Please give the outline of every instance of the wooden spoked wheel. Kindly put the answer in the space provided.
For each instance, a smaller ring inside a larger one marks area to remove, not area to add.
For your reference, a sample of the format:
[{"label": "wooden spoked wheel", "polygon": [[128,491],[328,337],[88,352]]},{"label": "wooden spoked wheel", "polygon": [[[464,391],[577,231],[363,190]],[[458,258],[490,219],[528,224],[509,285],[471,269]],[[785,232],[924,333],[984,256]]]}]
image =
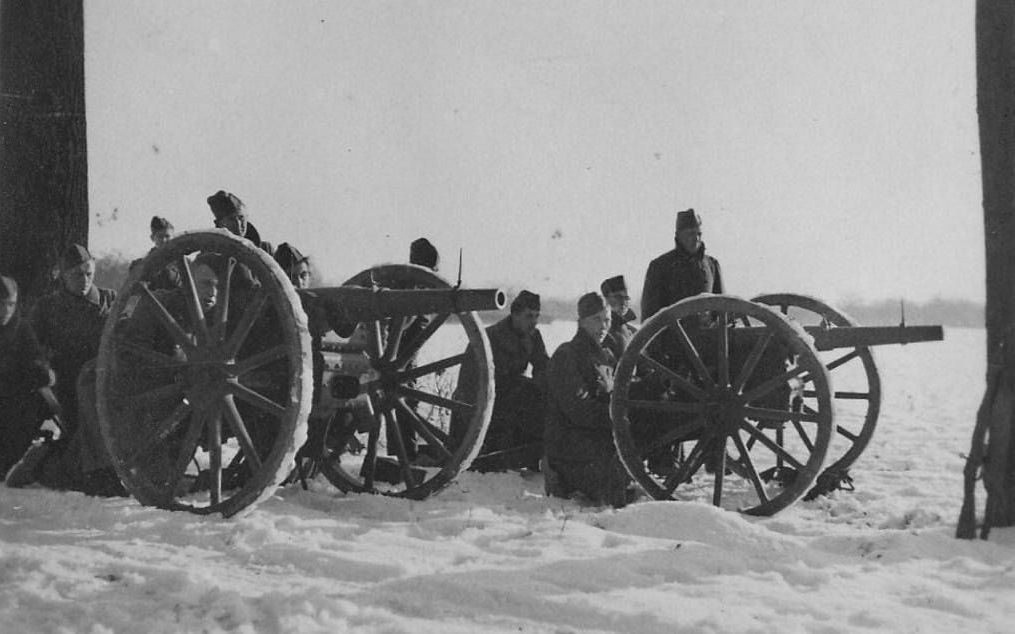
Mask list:
[{"label": "wooden spoked wheel", "polygon": [[[115,468],[126,488],[143,504],[176,510],[231,516],[270,496],[292,467],[294,455],[305,439],[312,394],[311,350],[306,318],[293,288],[272,258],[253,244],[223,231],[185,233],[149,254],[125,284],[104,327],[98,359],[96,393],[101,431]],[[180,288],[152,291],[148,286],[174,266],[183,280]],[[217,286],[213,301],[208,301],[208,285]]]},{"label": "wooden spoked wheel", "polygon": [[[360,377],[361,391],[359,412],[347,417],[333,416],[324,437],[320,468],[330,482],[343,491],[378,493],[421,500],[447,486],[479,453],[492,412],[494,393],[491,350],[484,330],[475,312],[431,314],[384,319],[359,325],[366,337],[365,356],[370,369]],[[344,285],[398,289],[451,289],[450,285],[436,273],[419,266],[391,264],[366,270],[349,279]],[[458,378],[464,361],[473,373],[467,387]],[[453,417],[460,429],[452,431]]]},{"label": "wooden spoked wheel", "polygon": [[[828,351],[819,353],[826,367],[832,375],[835,387],[836,422],[825,473],[840,479],[865,449],[873,436],[880,410],[882,392],[880,377],[870,347],[858,347]],[[793,321],[803,325],[824,325],[830,328],[858,326],[858,322],[844,313],[815,298],[795,294],[782,293],[761,295],[752,300],[778,309]],[[805,399],[804,410],[812,409],[816,395],[813,390],[805,390],[802,395]]]},{"label": "wooden spoked wheel", "polygon": [[[680,487],[680,499],[710,498],[713,504],[755,515],[770,515],[788,506],[805,493],[820,472],[831,436],[833,409],[828,373],[804,330],[768,306],[725,295],[699,295],[673,304],[650,318],[633,338],[618,365],[611,405],[614,439],[621,460],[634,480],[655,500],[677,499],[676,492]],[[815,407],[807,412],[798,407],[804,390],[816,393]],[[659,469],[660,456],[667,459],[668,469]]]}]

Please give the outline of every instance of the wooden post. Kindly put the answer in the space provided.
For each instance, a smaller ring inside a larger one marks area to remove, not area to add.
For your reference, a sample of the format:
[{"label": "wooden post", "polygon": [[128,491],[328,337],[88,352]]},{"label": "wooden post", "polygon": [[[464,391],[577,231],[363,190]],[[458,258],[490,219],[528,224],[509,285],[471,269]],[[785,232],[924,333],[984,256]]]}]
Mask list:
[{"label": "wooden post", "polygon": [[62,252],[72,243],[88,244],[87,172],[84,71],[83,0],[0,0],[0,177],[0,271],[13,276],[21,285],[24,298],[30,301],[48,289],[50,273]]},{"label": "wooden post", "polygon": [[985,539],[993,526],[1015,526],[1015,486],[1012,433],[1015,416],[1015,255],[1015,4],[1008,0],[978,0],[976,9],[977,93],[982,176],[986,255],[987,388],[977,415],[970,452],[965,467],[965,494],[956,537],[971,538],[976,535],[975,481],[981,474],[987,494],[981,537]]}]

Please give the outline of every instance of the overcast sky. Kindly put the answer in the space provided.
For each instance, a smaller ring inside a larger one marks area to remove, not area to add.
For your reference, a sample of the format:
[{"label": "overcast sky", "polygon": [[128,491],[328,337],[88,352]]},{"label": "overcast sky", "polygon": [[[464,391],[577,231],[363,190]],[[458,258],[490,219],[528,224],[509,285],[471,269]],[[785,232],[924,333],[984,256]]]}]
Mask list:
[{"label": "overcast sky", "polygon": [[975,106],[973,3],[944,0],[741,2],[452,2],[231,2],[86,0],[86,71],[92,249],[136,257],[148,249],[148,220],[154,214],[167,216],[182,230],[212,225],[205,198],[220,188],[240,195],[265,240],[292,243],[313,257],[330,282],[339,282],[373,263],[406,259],[410,240],[428,235],[444,256],[444,272],[453,278],[458,247],[464,248],[465,280],[471,286],[494,284],[574,297],[614,274],[625,274],[637,296],[649,260],[672,247],[674,212],[692,206],[704,216],[706,245],[722,264],[729,291],[741,295],[788,290],[829,298],[983,298],[982,218]]}]

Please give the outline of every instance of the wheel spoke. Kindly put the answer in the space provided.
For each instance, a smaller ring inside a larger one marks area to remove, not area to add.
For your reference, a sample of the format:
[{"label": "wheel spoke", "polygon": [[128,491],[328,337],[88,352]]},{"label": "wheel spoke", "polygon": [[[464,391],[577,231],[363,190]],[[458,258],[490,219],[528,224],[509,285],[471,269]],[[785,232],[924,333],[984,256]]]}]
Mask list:
[{"label": "wheel spoke", "polygon": [[239,377],[244,375],[251,371],[278,360],[286,358],[289,349],[284,345],[279,345],[241,360],[234,365],[232,370],[235,376]]},{"label": "wheel spoke", "polygon": [[860,349],[855,349],[850,352],[827,364],[825,369],[831,371],[852,360],[859,357],[861,353]]},{"label": "wheel spoke", "polygon": [[767,329],[755,342],[744,364],[733,388],[734,392],[740,393],[753,375],[762,357],[767,346],[773,337],[773,332],[769,329]]},{"label": "wheel spoke", "polygon": [[175,368],[181,367],[187,365],[186,361],[175,359],[170,356],[154,350],[122,337],[115,337],[114,342],[117,350],[131,354],[150,363],[147,367],[160,369]]},{"label": "wheel spoke", "polygon": [[138,461],[142,455],[175,431],[187,416],[191,414],[192,408],[188,402],[184,401],[178,404],[169,415],[154,425],[151,429],[144,432],[141,445],[135,448],[127,458],[126,463],[132,464]]},{"label": "wheel spoke", "polygon": [[664,375],[669,382],[679,388],[688,394],[700,400],[705,400],[709,397],[708,393],[684,378],[658,361],[650,357],[645,352],[641,352],[641,357],[647,365],[656,371]]},{"label": "wheel spoke", "polygon": [[756,438],[759,442],[767,447],[779,458],[786,461],[798,470],[804,470],[804,465],[782,447],[773,441],[760,430],[751,425],[745,421],[741,421],[740,427],[749,433],[752,437]]},{"label": "wheel spoke", "polygon": [[216,407],[216,411],[209,413],[206,437],[207,449],[209,453],[210,495],[211,505],[220,504],[222,495],[222,445],[221,432],[222,426],[221,411]]},{"label": "wheel spoke", "polygon": [[814,448],[814,445],[806,431],[800,423],[799,421],[794,420],[792,423],[794,428],[809,452],[813,452]]},{"label": "wheel spoke", "polygon": [[713,506],[721,506],[722,492],[725,477],[726,461],[726,446],[725,437],[722,437],[713,448],[713,452],[716,457],[713,464],[714,472],[713,499],[712,500]]},{"label": "wheel spoke", "polygon": [[705,426],[706,421],[704,417],[700,417],[689,423],[680,425],[670,429],[658,437],[653,439],[651,443],[645,446],[640,452],[642,456],[648,456],[653,454],[657,451],[675,442],[686,439],[690,434],[701,429]]},{"label": "wheel spoke", "polygon": [[195,453],[204,427],[205,417],[202,413],[196,411],[196,415],[191,417],[190,425],[180,446],[180,452],[177,456],[170,474],[170,479],[167,484],[167,493],[170,499],[174,496],[189,464]]},{"label": "wheel spoke", "polygon": [[678,485],[688,480],[701,466],[709,440],[704,438],[698,440],[676,472],[665,479],[662,486],[668,495],[672,495]]},{"label": "wheel spoke", "polygon": [[625,402],[629,408],[663,412],[668,413],[700,414],[704,412],[704,405],[700,403],[689,403],[678,401],[633,400],[629,400]]},{"label": "wheel spoke", "polygon": [[399,464],[403,479],[407,489],[417,486],[417,483],[411,467],[402,435],[402,429],[393,410],[389,408],[387,411],[381,413],[382,420],[390,427],[390,432],[388,436],[396,447],[394,447]]},{"label": "wheel spoke", "polygon": [[[446,445],[449,441],[449,437],[440,430],[421,418],[401,397],[397,402],[402,412],[406,414],[411,426],[426,440],[428,444],[436,448],[446,460],[452,458],[452,453],[448,450]],[[438,437],[438,433],[434,432],[439,432],[441,437]]]},{"label": "wheel spoke", "polygon": [[763,483],[751,458],[748,449],[740,436],[739,429],[732,436],[735,445],[740,455],[740,463],[748,473],[748,478],[751,482],[762,504],[767,503],[769,499]]},{"label": "wheel spoke", "polygon": [[230,383],[228,388],[230,393],[236,397],[261,410],[268,414],[278,417],[282,417],[286,413],[286,408],[282,405],[243,385],[238,383]]},{"label": "wheel spoke", "polygon": [[376,424],[372,425],[368,435],[365,458],[361,466],[360,474],[364,481],[364,486],[365,490],[369,491],[373,490],[376,470],[376,464],[377,448],[381,425],[378,416],[375,412],[373,406],[373,398],[370,398],[370,416],[374,419]]},{"label": "wheel spoke", "polygon": [[693,343],[692,343],[683,326],[678,320],[674,324],[677,335],[677,339],[691,363],[703,384],[710,390],[715,389],[715,384],[710,375]]},{"label": "wheel spoke", "polygon": [[403,372],[398,375],[399,382],[407,383],[413,381],[426,375],[443,371],[449,368],[462,363],[465,357],[464,352],[457,355],[423,365]]},{"label": "wheel spoke", "polygon": [[262,462],[260,456],[257,452],[245,423],[232,396],[226,394],[222,399],[224,414],[228,424],[236,438],[244,457],[247,459],[252,471],[260,469]]},{"label": "wheel spoke", "polygon": [[719,332],[718,337],[718,374],[717,381],[721,388],[730,386],[729,350],[729,336],[728,315],[726,312],[720,312],[718,323]]},{"label": "wheel spoke", "polygon": [[841,435],[847,438],[852,442],[856,442],[858,440],[859,436],[842,427],[841,425],[836,425],[836,431]]},{"label": "wheel spoke", "polygon": [[195,347],[190,337],[182,328],[161,302],[146,285],[142,285],[143,297],[147,300],[154,310],[156,318],[166,330],[176,345],[189,352],[194,350]]},{"label": "wheel spoke", "polygon": [[235,358],[248,336],[252,327],[257,319],[260,315],[268,299],[267,293],[262,289],[258,289],[254,296],[245,308],[243,313],[235,329],[225,344],[225,357],[228,359]]},{"label": "wheel spoke", "polygon": [[215,307],[214,318],[214,323],[212,331],[213,339],[217,342],[223,341],[225,335],[229,312],[229,305],[231,294],[231,281],[236,262],[235,258],[231,257],[227,261],[226,275]]},{"label": "wheel spoke", "polygon": [[390,362],[395,358],[407,325],[408,320],[404,317],[394,318],[390,321],[388,331],[388,338],[383,355],[384,360]]},{"label": "wheel spoke", "polygon": [[[767,380],[739,397],[740,402],[744,403],[748,403],[763,397],[780,388],[785,386],[788,381],[806,374],[808,370],[804,367],[798,366],[779,375]],[[805,377],[809,380],[811,377]]]},{"label": "wheel spoke", "polygon": [[193,277],[193,273],[189,261],[185,255],[180,255],[180,267],[183,273],[184,283],[184,294],[192,326],[196,330],[198,342],[203,343],[208,341],[209,335],[207,324],[201,307],[197,289]]},{"label": "wheel spoke", "polygon": [[441,407],[454,411],[460,411],[464,413],[470,413],[474,410],[475,406],[470,404],[432,394],[404,386],[396,386],[396,393],[403,397],[407,397]]},{"label": "wheel spoke", "polygon": [[[840,391],[836,391],[833,398],[845,400],[871,400],[872,396],[870,393],[862,392]],[[814,390],[804,390],[802,394],[805,397],[816,398],[818,393]]]},{"label": "wheel spoke", "polygon": [[396,367],[402,369],[410,362],[426,342],[445,322],[450,317],[450,313],[444,313],[434,316],[424,329],[417,334],[398,354],[395,360]]},{"label": "wheel spoke", "polygon": [[798,422],[820,422],[820,416],[817,412],[811,413],[802,411],[796,412],[788,410],[743,406],[737,410],[741,415],[754,420],[782,421],[783,422],[791,421]]},{"label": "wheel spoke", "polygon": [[372,321],[368,332],[368,336],[370,348],[369,353],[373,359],[378,360],[382,358],[384,345],[383,338],[383,334],[380,320]]}]

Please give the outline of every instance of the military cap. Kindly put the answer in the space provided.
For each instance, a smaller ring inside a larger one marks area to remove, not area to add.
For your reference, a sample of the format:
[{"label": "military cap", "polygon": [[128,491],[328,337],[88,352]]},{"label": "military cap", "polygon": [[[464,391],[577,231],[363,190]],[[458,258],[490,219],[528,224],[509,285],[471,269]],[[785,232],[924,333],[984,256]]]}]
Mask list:
[{"label": "military cap", "polygon": [[581,319],[598,313],[605,310],[607,306],[606,302],[603,296],[598,293],[593,292],[583,295],[578,301],[577,307],[578,309],[578,318]]},{"label": "military cap", "polygon": [[628,291],[624,277],[621,275],[620,275],[606,279],[602,282],[600,290],[604,296],[620,292],[627,294]]},{"label": "military cap", "polygon": [[700,216],[693,208],[678,212],[676,220],[676,231],[680,231],[684,229],[696,228],[700,228],[702,224]]},{"label": "military cap", "polygon": [[516,313],[528,309],[540,311],[540,296],[527,290],[522,290],[515,298],[512,302],[510,309],[512,313]]},{"label": "military cap", "polygon": [[18,296],[18,286],[15,280],[10,277],[0,275],[0,299],[5,300]]},{"label": "military cap", "polygon": [[410,263],[433,269],[436,269],[439,261],[439,255],[437,250],[430,241],[425,238],[421,237],[412,242],[410,246]]},{"label": "military cap", "polygon": [[216,221],[246,209],[244,203],[234,194],[220,190],[206,199]]},{"label": "military cap", "polygon": [[295,267],[300,263],[308,261],[309,257],[304,255],[295,247],[287,243],[282,243],[277,249],[274,256],[276,261],[287,274],[291,274]]},{"label": "military cap", "polygon": [[150,229],[152,233],[163,231],[170,231],[174,229],[173,225],[168,219],[157,216],[152,216],[150,223]]},{"label": "military cap", "polygon": [[72,244],[65,252],[61,260],[61,269],[64,270],[72,268],[94,259],[86,247],[76,244]]}]

